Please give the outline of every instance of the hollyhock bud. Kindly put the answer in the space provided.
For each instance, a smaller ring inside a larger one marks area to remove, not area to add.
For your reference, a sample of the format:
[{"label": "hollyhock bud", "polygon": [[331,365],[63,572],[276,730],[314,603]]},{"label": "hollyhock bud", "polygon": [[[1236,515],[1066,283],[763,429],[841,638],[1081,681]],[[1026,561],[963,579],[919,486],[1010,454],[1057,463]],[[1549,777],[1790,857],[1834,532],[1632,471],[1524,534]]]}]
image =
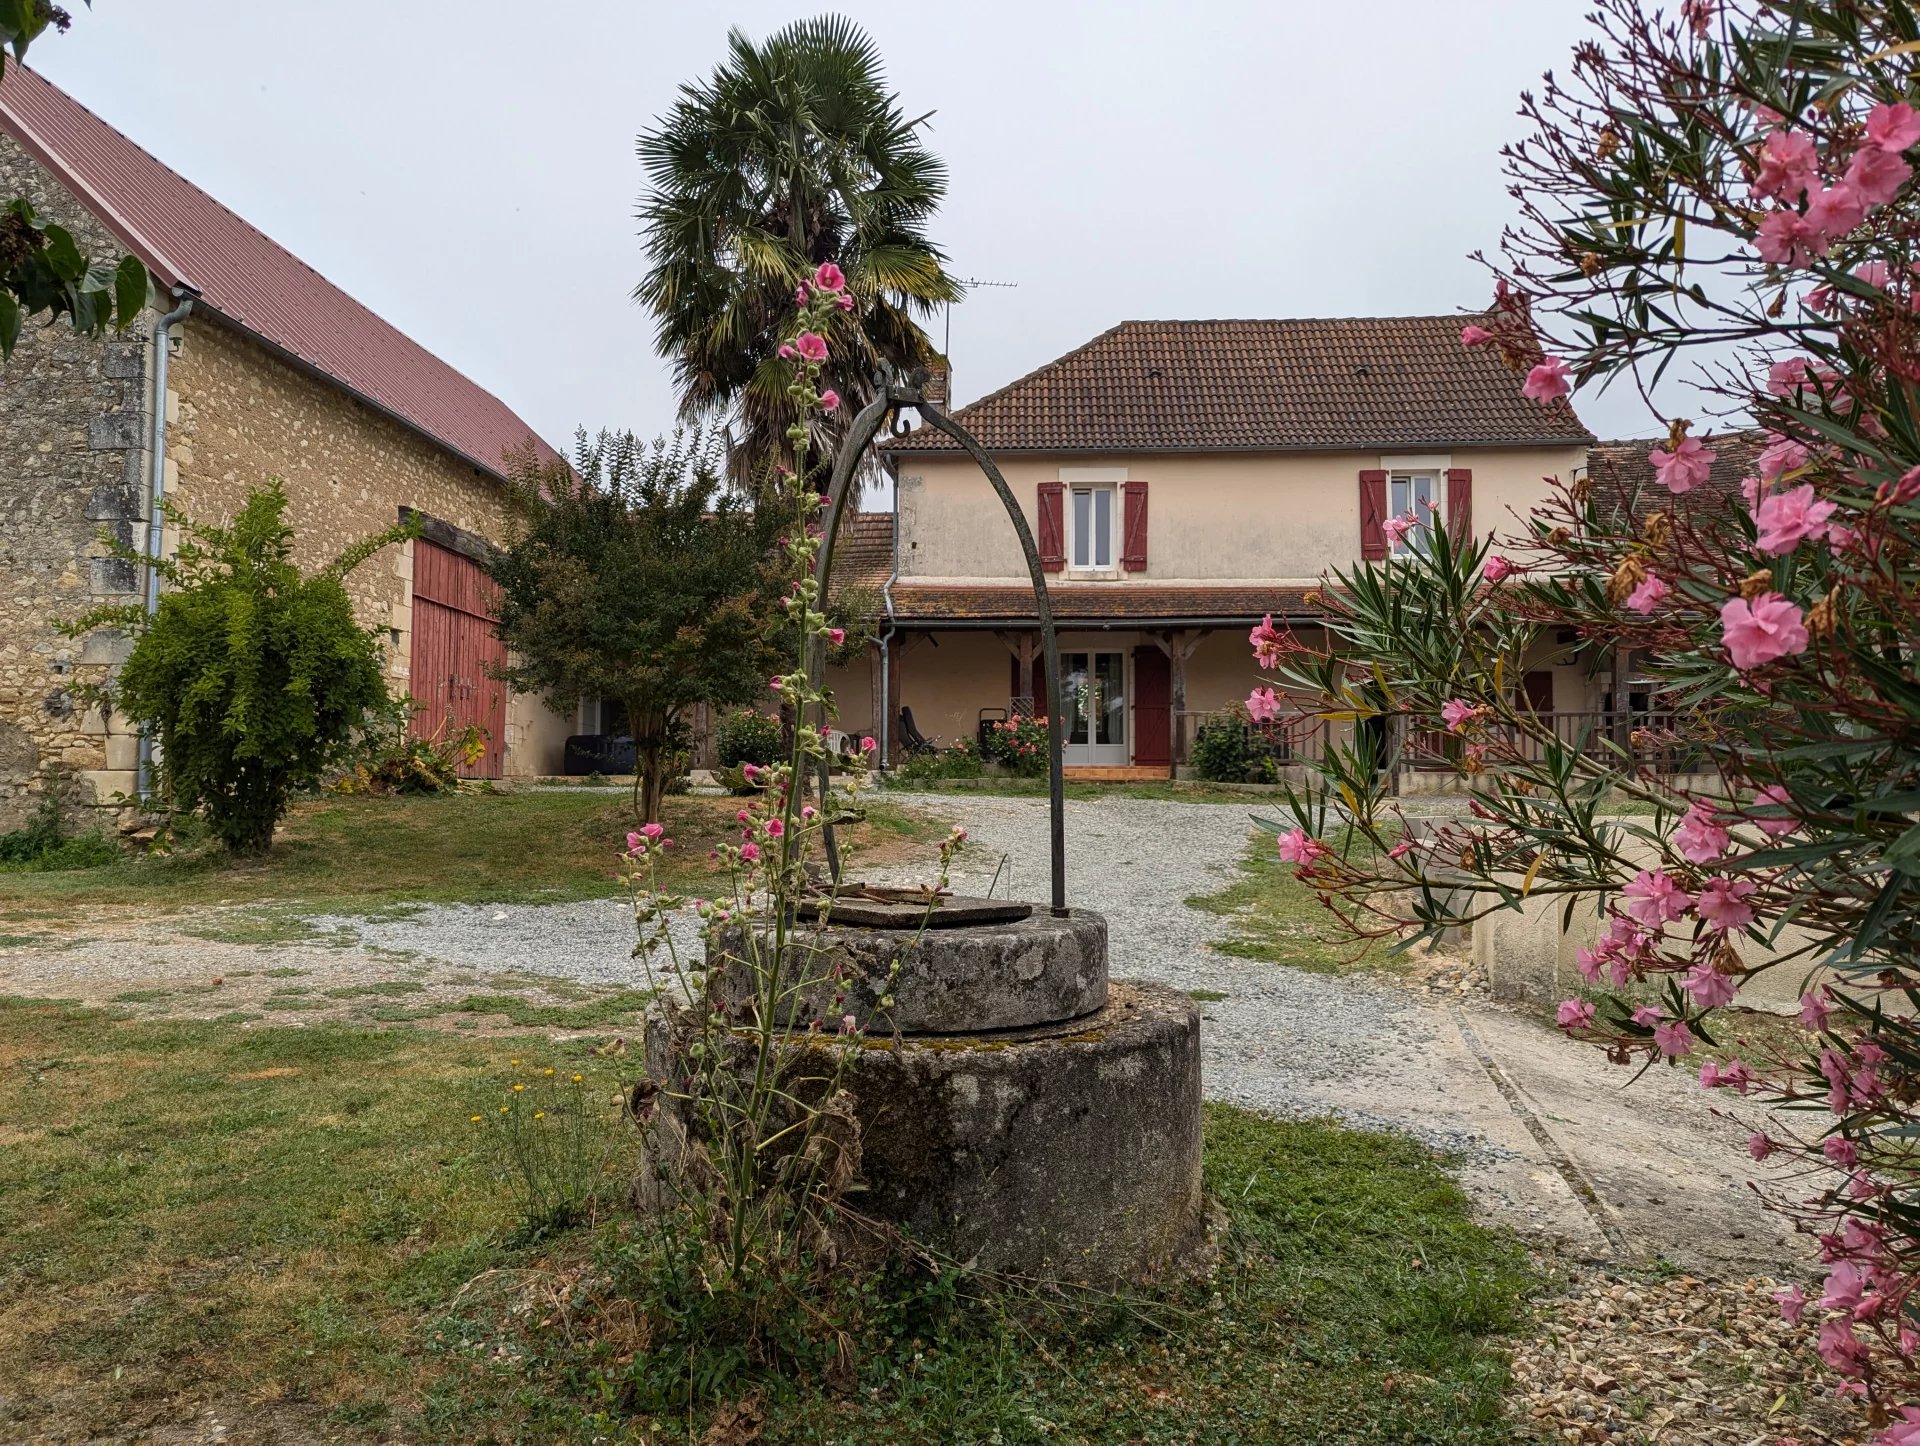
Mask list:
[{"label": "hollyhock bud", "polygon": [[795,297],[796,308],[803,309],[808,305],[810,298],[810,293],[806,284],[802,283],[796,288]]},{"label": "hollyhock bud", "polygon": [[778,838],[784,835],[785,829],[784,821],[777,817],[769,820],[766,825],[766,833],[771,838]]},{"label": "hollyhock bud", "polygon": [[793,360],[797,358],[798,354],[792,345],[784,343],[777,350],[777,356],[784,360]]},{"label": "hollyhock bud", "polygon": [[664,835],[664,826],[658,823],[648,823],[643,825],[640,831],[643,836],[650,840],[658,840]]},{"label": "hollyhock bud", "polygon": [[829,629],[827,635],[831,644],[837,647],[843,645],[845,641],[846,634],[844,629],[836,627]]},{"label": "hollyhock bud", "polygon": [[758,845],[750,841],[741,846],[740,855],[743,861],[749,863],[757,862],[762,855]]},{"label": "hollyhock bud", "polygon": [[841,312],[852,312],[855,307],[855,301],[849,293],[843,293],[835,298],[835,305]]},{"label": "hollyhock bud", "polygon": [[1558,358],[1548,357],[1528,371],[1521,393],[1523,397],[1545,405],[1569,395],[1572,389],[1566,363]]},{"label": "hollyhock bud", "polygon": [[877,746],[876,740],[871,736],[863,736],[860,740],[860,748],[863,754],[871,754],[876,750]]}]

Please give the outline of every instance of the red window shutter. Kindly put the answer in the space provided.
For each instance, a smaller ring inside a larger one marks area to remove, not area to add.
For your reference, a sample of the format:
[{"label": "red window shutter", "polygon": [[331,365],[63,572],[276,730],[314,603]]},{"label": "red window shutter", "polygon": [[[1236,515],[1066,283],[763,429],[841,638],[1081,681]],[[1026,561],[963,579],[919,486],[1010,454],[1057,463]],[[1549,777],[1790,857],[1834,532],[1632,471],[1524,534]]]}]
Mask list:
[{"label": "red window shutter", "polygon": [[1472,535],[1472,473],[1470,469],[1449,469],[1446,473],[1446,492],[1447,528],[1454,537],[1468,540]]},{"label": "red window shutter", "polygon": [[1147,541],[1148,519],[1148,485],[1146,481],[1128,481],[1123,484],[1124,500],[1124,542],[1122,552],[1122,564],[1125,571],[1132,572],[1145,571],[1148,565]]},{"label": "red window shutter", "polygon": [[1062,572],[1066,564],[1064,540],[1064,484],[1058,481],[1038,483],[1038,510],[1037,544],[1042,569],[1047,572]]},{"label": "red window shutter", "polygon": [[1360,470],[1359,475],[1361,555],[1363,560],[1385,560],[1389,555],[1390,549],[1384,528],[1387,504],[1387,473],[1383,470]]}]

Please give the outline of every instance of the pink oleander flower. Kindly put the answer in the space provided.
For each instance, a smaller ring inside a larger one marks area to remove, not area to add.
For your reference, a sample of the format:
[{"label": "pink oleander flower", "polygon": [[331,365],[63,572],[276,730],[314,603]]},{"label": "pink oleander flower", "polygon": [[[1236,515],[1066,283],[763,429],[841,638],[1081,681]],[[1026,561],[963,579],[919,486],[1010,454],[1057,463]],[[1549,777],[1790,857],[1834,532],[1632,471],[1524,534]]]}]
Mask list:
[{"label": "pink oleander flower", "polygon": [[1767,138],[1760,151],[1758,173],[1752,186],[1755,197],[1778,199],[1792,206],[1811,187],[1818,182],[1818,155],[1812,135],[1799,131],[1773,131]]},{"label": "pink oleander flower", "polygon": [[1829,1162],[1842,1168],[1850,1168],[1858,1163],[1859,1153],[1854,1143],[1843,1136],[1831,1136],[1822,1144],[1822,1153]]},{"label": "pink oleander flower", "polygon": [[1854,278],[1866,284],[1882,290],[1886,289],[1891,279],[1891,273],[1886,263],[1878,260],[1873,260],[1856,267],[1852,273]]},{"label": "pink oleander flower", "polygon": [[1820,1300],[1823,1309],[1851,1311],[1859,1304],[1870,1283],[1865,1273],[1856,1262],[1842,1260],[1830,1266]]},{"label": "pink oleander flower", "polygon": [[1808,1302],[1800,1287],[1796,1284],[1774,1293],[1773,1297],[1779,1307],[1782,1318],[1790,1324],[1798,1325]]},{"label": "pink oleander flower", "polygon": [[1920,115],[1913,106],[1905,102],[1890,104],[1878,104],[1870,111],[1866,126],[1867,136],[1873,146],[1897,153],[1908,149],[1920,141]]},{"label": "pink oleander flower", "polygon": [[841,399],[836,390],[829,388],[820,394],[820,405],[823,412],[830,413],[838,409]]},{"label": "pink oleander flower", "polygon": [[1806,446],[1794,438],[1775,433],[1768,433],[1768,444],[1757,459],[1761,478],[1770,483],[1779,480],[1785,473],[1796,470],[1806,465],[1810,455]]},{"label": "pink oleander flower", "polygon": [[1671,590],[1667,583],[1656,574],[1649,573],[1627,597],[1625,605],[1628,609],[1642,615],[1650,615]]},{"label": "pink oleander flower", "polygon": [[1775,1147],[1772,1141],[1764,1133],[1756,1132],[1750,1136],[1748,1143],[1748,1151],[1752,1159],[1757,1162],[1766,1160],[1774,1151]]},{"label": "pink oleander flower", "polygon": [[1810,375],[1809,364],[1806,358],[1796,357],[1771,364],[1769,368],[1767,388],[1772,395],[1784,398],[1792,396],[1807,385]]},{"label": "pink oleander flower", "polygon": [[758,862],[761,856],[761,852],[757,844],[750,841],[743,844],[740,849],[740,854],[742,861],[750,864]]},{"label": "pink oleander flower", "polygon": [[1393,516],[1382,525],[1382,529],[1390,543],[1398,547],[1404,540],[1405,536],[1417,527],[1417,519],[1410,513]]},{"label": "pink oleander flower", "polygon": [[1755,512],[1768,490],[1768,483],[1756,476],[1750,476],[1742,479],[1740,483],[1740,491],[1745,504],[1750,512]]},{"label": "pink oleander flower", "polygon": [[1713,806],[1703,799],[1695,799],[1673,835],[1675,845],[1683,857],[1695,864],[1711,863],[1724,856],[1730,844],[1730,835]]},{"label": "pink oleander flower", "polygon": [[1460,340],[1464,347],[1477,347],[1485,344],[1493,339],[1493,333],[1486,328],[1476,324],[1468,324],[1461,329]]},{"label": "pink oleander flower", "polygon": [[1417,846],[1416,841],[1409,839],[1403,839],[1391,847],[1388,852],[1390,858],[1396,860],[1403,858],[1415,850]]},{"label": "pink oleander flower", "polygon": [[1731,1003],[1735,997],[1736,985],[1731,977],[1718,971],[1710,962],[1701,961],[1681,979],[1681,986],[1704,1008],[1718,1008]]},{"label": "pink oleander flower", "polygon": [[1282,709],[1280,698],[1272,687],[1259,687],[1252,691],[1246,701],[1246,706],[1253,721],[1262,723],[1271,721],[1279,716]]},{"label": "pink oleander flower", "polygon": [[1683,0],[1680,11],[1682,20],[1698,39],[1707,39],[1713,19],[1718,9],[1718,0]]},{"label": "pink oleander flower", "polygon": [[1755,249],[1762,260],[1773,265],[1800,266],[1824,253],[1827,248],[1826,238],[1798,213],[1790,209],[1771,212],[1761,223],[1755,238]]},{"label": "pink oleander flower", "polygon": [[1664,870],[1643,870],[1622,889],[1627,914],[1649,928],[1656,928],[1682,918],[1694,899]]},{"label": "pink oleander flower", "polygon": [[1802,610],[1777,593],[1766,593],[1752,600],[1736,597],[1728,600],[1721,608],[1722,638],[1735,668],[1743,672],[1752,670],[1776,659],[1805,652],[1810,642]]},{"label": "pink oleander flower", "polygon": [[862,736],[860,740],[860,748],[863,754],[871,754],[876,750],[877,746],[876,740],[871,736]]},{"label": "pink oleander flower", "polygon": [[1656,1007],[1648,1005],[1644,1005],[1635,1009],[1630,1016],[1633,1023],[1642,1027],[1650,1027],[1659,1023],[1663,1017]]},{"label": "pink oleander flower", "polygon": [[1816,1033],[1826,1031],[1833,1008],[1822,990],[1816,993],[1809,993],[1801,997],[1798,1013],[1798,1018],[1803,1028]]},{"label": "pink oleander flower", "polygon": [[1274,626],[1270,612],[1248,634],[1256,662],[1262,669],[1270,669],[1279,665],[1283,658],[1286,646],[1286,635]]},{"label": "pink oleander flower", "polygon": [[828,356],[828,349],[824,338],[814,332],[805,332],[796,337],[794,345],[801,358],[814,363],[824,362]]},{"label": "pink oleander flower", "polygon": [[1822,238],[1818,250],[1823,255],[1829,242],[1845,237],[1860,225],[1868,208],[1865,199],[1847,182],[1841,181],[1812,194],[1805,215],[1805,224]]},{"label": "pink oleander flower", "polygon": [[1656,1046],[1662,1054],[1670,1058],[1686,1054],[1693,1046],[1695,1041],[1687,1024],[1680,1020],[1662,1021],[1653,1028]]},{"label": "pink oleander flower", "polygon": [[1905,504],[1920,496],[1920,467],[1915,467],[1904,474],[1895,482],[1881,484],[1876,493],[1876,501],[1882,505],[1897,506]]},{"label": "pink oleander flower", "polygon": [[1812,484],[1804,483],[1799,486],[1771,494],[1762,499],[1755,514],[1759,532],[1756,544],[1758,550],[1769,555],[1783,555],[1808,538],[1819,538],[1827,533],[1829,520],[1836,510],[1836,503],[1817,499]]},{"label": "pink oleander flower", "polygon": [[[1783,785],[1775,784],[1756,790],[1753,805],[1790,807],[1793,801],[1790,793]],[[1752,820],[1755,826],[1771,837],[1780,837],[1794,832],[1799,825],[1797,820],[1792,818],[1767,818]]]},{"label": "pink oleander flower", "polygon": [[1595,1016],[1595,1007],[1587,1001],[1569,998],[1559,1003],[1556,1016],[1559,1026],[1565,1029],[1584,1029],[1590,1026]]},{"label": "pink oleander flower", "polygon": [[1522,388],[1521,396],[1545,405],[1568,396],[1572,389],[1566,363],[1558,358],[1548,357],[1530,369]]},{"label": "pink oleander flower", "polygon": [[1488,557],[1483,566],[1483,576],[1487,581],[1498,583],[1518,570],[1508,558],[1497,554]]},{"label": "pink oleander flower", "polygon": [[1722,933],[1745,928],[1756,916],[1756,911],[1747,901],[1757,890],[1757,884],[1749,879],[1734,879],[1722,876],[1710,880],[1695,899],[1695,912],[1713,931]]},{"label": "pink oleander flower", "polygon": [[[1873,1441],[1873,1446],[1920,1446],[1920,1407],[1903,1407],[1901,1413],[1901,1419],[1885,1428]],[[1901,1331],[1900,1349],[1903,1356],[1912,1356],[1915,1346],[1908,1343],[1909,1332]]]},{"label": "pink oleander flower", "polygon": [[1744,1097],[1755,1080],[1755,1076],[1750,1068],[1742,1061],[1736,1058],[1722,1068],[1719,1080],[1721,1087],[1733,1088]]},{"label": "pink oleander flower", "polygon": [[840,268],[832,262],[823,262],[816,269],[813,279],[813,286],[822,292],[841,292],[845,286],[845,277]]},{"label": "pink oleander flower", "polygon": [[1713,1089],[1722,1086],[1722,1079],[1720,1067],[1717,1062],[1709,1060],[1701,1065],[1698,1076],[1698,1082],[1703,1089]]},{"label": "pink oleander flower", "polygon": [[1297,827],[1280,835],[1277,840],[1278,855],[1284,861],[1303,867],[1311,865],[1317,858],[1327,852],[1326,847],[1318,840],[1307,835],[1303,828]]},{"label": "pink oleander flower", "polygon": [[1452,733],[1459,733],[1477,717],[1479,710],[1461,699],[1456,698],[1446,702],[1441,709],[1441,718],[1447,730]]},{"label": "pink oleander flower", "polygon": [[1682,494],[1708,480],[1716,453],[1696,438],[1686,436],[1670,451],[1657,447],[1648,453],[1658,481],[1675,494]]},{"label": "pink oleander flower", "polygon": [[1891,202],[1912,174],[1912,168],[1897,152],[1867,145],[1856,152],[1845,172],[1844,183],[1868,206],[1880,206]]}]

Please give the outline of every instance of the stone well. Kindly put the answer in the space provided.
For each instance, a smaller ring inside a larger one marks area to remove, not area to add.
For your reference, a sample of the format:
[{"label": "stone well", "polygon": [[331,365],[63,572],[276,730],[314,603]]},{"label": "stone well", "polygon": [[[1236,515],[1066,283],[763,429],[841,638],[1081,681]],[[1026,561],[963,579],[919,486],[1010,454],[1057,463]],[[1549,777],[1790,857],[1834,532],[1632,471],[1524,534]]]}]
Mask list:
[{"label": "stone well", "polygon": [[[965,924],[967,900],[951,900],[926,932],[836,922],[793,927],[807,976],[789,1011],[794,1053],[824,1047],[805,1033],[817,1018],[831,1031],[850,1012],[866,1033],[846,1078],[861,1128],[862,1189],[847,1202],[957,1259],[1000,1273],[1105,1283],[1142,1281],[1204,1269],[1209,1262],[1208,1216],[1201,1183],[1201,1084],[1198,1012],[1189,997],[1160,985],[1108,981],[1106,922],[1099,914],[1077,910],[1062,918],[1015,905],[1021,917]],[[751,992],[737,959],[751,946],[743,930],[721,935],[709,952],[713,989],[737,1006]],[[658,1077],[673,1070],[669,1030],[653,1032],[648,1052]]]}]

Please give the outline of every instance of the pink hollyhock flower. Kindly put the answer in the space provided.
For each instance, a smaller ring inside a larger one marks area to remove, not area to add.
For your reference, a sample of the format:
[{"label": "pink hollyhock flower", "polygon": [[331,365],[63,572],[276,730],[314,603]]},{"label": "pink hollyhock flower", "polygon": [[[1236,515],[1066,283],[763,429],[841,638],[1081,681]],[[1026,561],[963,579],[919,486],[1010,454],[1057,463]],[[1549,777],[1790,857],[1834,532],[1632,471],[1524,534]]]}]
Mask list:
[{"label": "pink hollyhock flower", "polygon": [[784,679],[776,675],[769,680],[769,684],[770,690],[777,693],[783,690],[784,684]]},{"label": "pink hollyhock flower", "polygon": [[1406,535],[1417,526],[1417,519],[1410,513],[1393,516],[1383,524],[1382,529],[1391,544],[1397,546],[1402,543]]},{"label": "pink hollyhock flower", "polygon": [[1722,638],[1735,668],[1744,673],[1777,659],[1806,651],[1809,641],[1802,610],[1777,593],[1766,593],[1750,601],[1737,597],[1728,600],[1721,608]]},{"label": "pink hollyhock flower", "polygon": [[1264,669],[1274,668],[1281,662],[1284,655],[1286,639],[1284,634],[1274,627],[1270,612],[1250,631],[1248,636],[1257,664]]},{"label": "pink hollyhock flower", "polygon": [[1544,405],[1568,396],[1572,389],[1566,363],[1558,358],[1548,357],[1529,370],[1522,388],[1521,396]]},{"label": "pink hollyhock flower", "polygon": [[1822,1144],[1822,1153],[1834,1165],[1844,1168],[1850,1168],[1858,1162],[1858,1150],[1854,1143],[1842,1136],[1831,1136]]},{"label": "pink hollyhock flower", "polygon": [[1769,495],[1760,502],[1755,517],[1760,532],[1755,544],[1761,552],[1776,556],[1789,552],[1803,540],[1823,536],[1837,506],[1831,501],[1817,500],[1812,484],[1804,483],[1799,486]]},{"label": "pink hollyhock flower", "polygon": [[1626,912],[1645,926],[1655,928],[1682,917],[1693,900],[1664,870],[1643,870],[1623,888],[1622,893],[1627,900]]},{"label": "pink hollyhock flower", "polygon": [[1656,1046],[1662,1054],[1670,1058],[1684,1054],[1692,1048],[1695,1041],[1685,1021],[1674,1020],[1661,1023],[1653,1027]]},{"label": "pink hollyhock flower", "polygon": [[[1792,806],[1792,796],[1784,786],[1776,784],[1757,790],[1753,801],[1756,806],[1772,805],[1786,807]],[[1799,822],[1792,818],[1767,818],[1753,820],[1756,827],[1772,837],[1780,837],[1794,832]]]},{"label": "pink hollyhock flower", "polygon": [[1470,347],[1482,346],[1493,339],[1493,333],[1486,328],[1476,324],[1468,324],[1462,328],[1460,339],[1463,346]]},{"label": "pink hollyhock flower", "polygon": [[1779,1307],[1782,1318],[1790,1324],[1798,1324],[1808,1302],[1800,1287],[1796,1284],[1774,1293],[1774,1298]]},{"label": "pink hollyhock flower", "polygon": [[1557,1011],[1557,1022],[1563,1029],[1584,1029],[1590,1026],[1595,1016],[1595,1007],[1587,1001],[1570,998],[1559,1003]]},{"label": "pink hollyhock flower", "polygon": [[1818,180],[1818,155],[1813,138],[1803,131],[1775,131],[1768,136],[1760,151],[1758,170],[1752,193],[1757,197],[1777,199],[1792,205]]},{"label": "pink hollyhock flower", "polygon": [[794,345],[801,358],[810,362],[824,362],[828,356],[828,349],[825,340],[818,333],[806,332],[796,337]]},{"label": "pink hollyhock flower", "polygon": [[1723,933],[1747,927],[1756,916],[1754,908],[1746,901],[1757,891],[1757,884],[1748,879],[1733,879],[1722,876],[1711,879],[1695,900],[1695,912],[1714,931]]},{"label": "pink hollyhock flower", "polygon": [[844,644],[846,636],[845,629],[836,627],[829,629],[827,635],[831,644],[836,647]]},{"label": "pink hollyhock flower", "polygon": [[740,854],[744,863],[755,863],[761,858],[761,852],[757,844],[750,841],[741,845]]},{"label": "pink hollyhock flower", "polygon": [[1750,1136],[1748,1143],[1749,1154],[1756,1162],[1766,1160],[1774,1151],[1775,1147],[1773,1143],[1764,1133],[1756,1132]]},{"label": "pink hollyhock flower", "polygon": [[659,840],[664,834],[664,826],[656,822],[644,824],[639,832],[650,841]]},{"label": "pink hollyhock flower", "polygon": [[820,394],[820,406],[824,412],[831,413],[838,409],[841,399],[836,389],[828,388]]},{"label": "pink hollyhock flower", "polygon": [[1648,453],[1658,481],[1675,494],[1682,494],[1707,481],[1716,453],[1696,438],[1686,436],[1670,451],[1657,447]]},{"label": "pink hollyhock flower", "polygon": [[1758,458],[1759,473],[1766,482],[1778,480],[1785,473],[1796,470],[1806,465],[1810,455],[1806,446],[1795,439],[1776,433],[1768,433],[1769,442]]},{"label": "pink hollyhock flower", "polygon": [[1730,842],[1728,830],[1720,823],[1718,813],[1705,799],[1695,799],[1674,834],[1674,843],[1684,858],[1695,864],[1704,864],[1716,861],[1726,853]]},{"label": "pink hollyhock flower", "polygon": [[1483,575],[1488,582],[1498,582],[1517,571],[1516,567],[1509,559],[1499,555],[1493,555],[1487,558],[1483,566]]},{"label": "pink hollyhock flower", "polygon": [[1809,378],[1809,363],[1805,358],[1795,357],[1772,364],[1769,368],[1767,388],[1772,395],[1783,398],[1792,396],[1806,385]]},{"label": "pink hollyhock flower", "polygon": [[769,820],[766,825],[766,833],[771,838],[778,838],[784,835],[785,829],[784,821],[777,817]]},{"label": "pink hollyhock flower", "polygon": [[868,754],[872,753],[876,750],[877,746],[876,740],[871,736],[863,736],[860,740],[860,748],[863,753]]},{"label": "pink hollyhock flower", "polygon": [[832,262],[823,262],[816,269],[813,279],[813,285],[819,290],[829,292],[838,292],[844,289],[845,277],[840,268]]},{"label": "pink hollyhock flower", "polygon": [[802,806],[801,817],[803,821],[812,821],[817,815],[817,811],[812,804],[807,804]]},{"label": "pink hollyhock flower", "polygon": [[1896,152],[1905,151],[1920,141],[1920,115],[1908,102],[1876,105],[1869,114],[1866,127],[1868,139],[1875,147]]},{"label": "pink hollyhock flower", "polygon": [[850,312],[854,310],[855,306],[854,298],[848,293],[843,293],[835,298],[835,306],[843,312]]},{"label": "pink hollyhock flower", "polygon": [[1803,265],[1825,252],[1827,243],[1823,235],[1798,213],[1790,210],[1780,210],[1769,214],[1761,223],[1755,238],[1756,250],[1762,260],[1773,265]]},{"label": "pink hollyhock flower", "polygon": [[1458,698],[1447,701],[1442,707],[1441,718],[1447,730],[1452,733],[1459,733],[1477,716],[1479,709]]},{"label": "pink hollyhock flower", "polygon": [[1865,146],[1855,153],[1845,173],[1844,182],[1867,206],[1879,206],[1891,202],[1912,174],[1912,169],[1897,152],[1874,146]]},{"label": "pink hollyhock flower", "polygon": [[1804,217],[1805,225],[1821,237],[1818,254],[1824,254],[1828,242],[1845,236],[1859,226],[1866,214],[1867,203],[1851,185],[1842,180],[1812,195]]},{"label": "pink hollyhock flower", "polygon": [[630,831],[626,836],[628,851],[632,853],[645,852],[646,842],[640,833]]},{"label": "pink hollyhock flower", "polygon": [[1729,976],[1721,973],[1708,962],[1697,963],[1681,980],[1682,987],[1704,1008],[1717,1008],[1732,1003],[1736,990],[1734,982]]},{"label": "pink hollyhock flower", "polygon": [[1304,867],[1312,864],[1316,858],[1327,852],[1325,845],[1306,834],[1303,828],[1296,828],[1278,836],[1277,847],[1279,856],[1282,860]]},{"label": "pink hollyhock flower", "polygon": [[1250,717],[1256,722],[1270,722],[1281,713],[1281,702],[1275,691],[1270,687],[1261,687],[1253,690],[1245,701]]},{"label": "pink hollyhock flower", "polygon": [[1640,1006],[1633,1011],[1630,1017],[1634,1024],[1644,1027],[1650,1027],[1659,1023],[1662,1018],[1660,1011],[1652,1006]]},{"label": "pink hollyhock flower", "polygon": [[1672,589],[1657,574],[1649,573],[1627,597],[1625,605],[1628,609],[1642,615],[1650,615]]}]

